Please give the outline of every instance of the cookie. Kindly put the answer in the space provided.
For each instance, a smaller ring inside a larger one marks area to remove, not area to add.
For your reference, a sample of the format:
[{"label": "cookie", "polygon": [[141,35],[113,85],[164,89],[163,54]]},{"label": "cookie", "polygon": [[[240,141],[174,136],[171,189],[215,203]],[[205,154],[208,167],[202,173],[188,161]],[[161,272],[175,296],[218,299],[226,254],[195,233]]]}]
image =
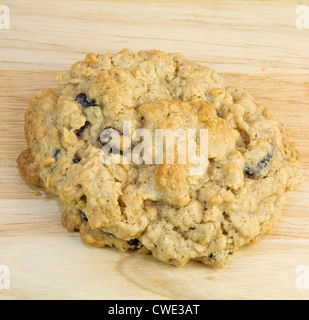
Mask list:
[{"label": "cookie", "polygon": [[[226,86],[222,78],[213,70],[185,58],[179,54],[168,54],[157,50],[141,51],[137,53],[125,49],[118,53],[88,54],[85,59],[74,64],[68,73],[58,76],[59,87],[39,92],[31,101],[25,116],[25,133],[29,148],[18,157],[18,166],[28,182],[60,197],[66,208],[62,216],[62,223],[70,232],[79,231],[83,241],[98,247],[111,246],[123,251],[134,250],[149,254],[166,263],[181,266],[190,260],[198,260],[215,267],[223,267],[236,249],[257,239],[262,235],[271,232],[280,218],[280,213],[284,204],[286,191],[295,189],[302,182],[302,172],[298,154],[293,143],[289,141],[286,128],[276,117],[244,90]],[[161,144],[156,144],[161,134]],[[171,136],[175,139],[169,145]],[[193,131],[196,135],[190,138]]]}]

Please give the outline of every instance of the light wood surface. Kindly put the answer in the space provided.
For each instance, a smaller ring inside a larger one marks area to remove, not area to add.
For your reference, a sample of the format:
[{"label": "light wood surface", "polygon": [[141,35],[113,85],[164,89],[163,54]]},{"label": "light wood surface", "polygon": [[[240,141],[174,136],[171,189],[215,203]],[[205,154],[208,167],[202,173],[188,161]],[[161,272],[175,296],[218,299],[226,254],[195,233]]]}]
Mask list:
[{"label": "light wood surface", "polygon": [[[0,289],[0,299],[242,299],[309,299],[309,284],[300,280],[309,280],[309,241],[309,30],[298,30],[295,25],[297,1],[97,1],[27,1],[0,1],[10,8],[10,30],[0,30],[0,120],[1,126],[0,145],[0,266],[8,266],[10,273],[10,289]],[[134,50],[156,48],[171,52],[182,52],[189,58],[209,66],[223,74],[227,83],[245,88],[280,117],[288,126],[302,156],[305,178],[303,185],[297,191],[289,193],[282,219],[272,235],[264,237],[260,242],[240,249],[224,269],[214,270],[197,262],[191,262],[181,269],[158,262],[151,257],[135,253],[121,253],[113,249],[98,249],[82,244],[78,234],[69,234],[62,226],[60,220],[62,206],[59,200],[25,184],[16,167],[16,157],[26,146],[23,131],[23,118],[29,99],[39,90],[57,85],[55,77],[57,72],[64,72],[76,61],[84,58],[87,52],[118,51],[126,47]],[[303,266],[303,273],[297,273],[298,266]]]}]

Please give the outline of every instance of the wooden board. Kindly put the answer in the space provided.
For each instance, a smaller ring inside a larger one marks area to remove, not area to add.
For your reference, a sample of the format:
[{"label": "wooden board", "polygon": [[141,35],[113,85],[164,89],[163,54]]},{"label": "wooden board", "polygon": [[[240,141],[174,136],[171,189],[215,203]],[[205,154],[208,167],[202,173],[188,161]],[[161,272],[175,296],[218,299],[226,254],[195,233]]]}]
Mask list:
[{"label": "wooden board", "polygon": [[[295,26],[297,1],[116,1],[1,1],[10,8],[10,30],[0,30],[0,120],[1,126],[0,145],[0,266],[8,266],[10,273],[9,289],[0,289],[0,299],[230,299],[309,299],[309,291],[309,119],[309,30],[298,30]],[[78,234],[69,234],[62,226],[60,220],[62,206],[59,200],[25,184],[18,172],[15,160],[26,145],[23,133],[23,118],[29,99],[39,90],[57,85],[55,77],[57,72],[63,72],[88,52],[118,51],[126,47],[134,50],[156,48],[171,52],[182,52],[189,58],[209,66],[223,74],[227,83],[245,88],[280,117],[287,124],[303,158],[305,181],[297,191],[289,193],[282,219],[274,233],[255,244],[240,249],[224,269],[214,270],[197,262],[191,262],[181,269],[158,262],[151,257],[135,253],[120,253],[113,249],[98,249],[82,244]]]}]

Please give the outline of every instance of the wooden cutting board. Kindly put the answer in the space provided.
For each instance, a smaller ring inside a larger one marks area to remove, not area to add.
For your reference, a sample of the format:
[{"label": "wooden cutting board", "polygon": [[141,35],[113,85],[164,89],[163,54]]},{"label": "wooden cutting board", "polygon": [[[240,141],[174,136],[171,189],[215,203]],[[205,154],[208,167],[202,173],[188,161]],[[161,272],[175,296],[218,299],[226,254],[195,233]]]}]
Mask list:
[{"label": "wooden cutting board", "polygon": [[[309,30],[296,29],[298,1],[100,1],[38,1],[23,0],[21,6],[20,1],[0,1],[10,9],[10,29],[0,30],[0,111],[1,134],[0,171],[0,279],[4,276],[3,265],[9,270],[9,288],[5,290],[0,280],[0,299],[261,299],[309,299],[309,107]],[[126,47],[134,50],[156,48],[171,52],[181,52],[189,58],[211,67],[223,74],[227,83],[245,88],[255,96],[258,101],[266,105],[287,124],[302,156],[305,178],[303,185],[297,191],[289,193],[282,219],[272,235],[264,237],[260,242],[240,249],[224,269],[215,270],[194,261],[181,268],[170,266],[138,253],[121,253],[113,249],[97,249],[83,244],[76,233],[70,234],[62,226],[60,220],[62,206],[59,200],[25,184],[16,167],[16,157],[26,146],[23,131],[23,118],[29,99],[39,90],[57,85],[55,77],[57,72],[64,72],[76,61],[84,58],[87,52],[103,53],[108,50],[116,52]],[[301,1],[309,6],[309,1]]]}]

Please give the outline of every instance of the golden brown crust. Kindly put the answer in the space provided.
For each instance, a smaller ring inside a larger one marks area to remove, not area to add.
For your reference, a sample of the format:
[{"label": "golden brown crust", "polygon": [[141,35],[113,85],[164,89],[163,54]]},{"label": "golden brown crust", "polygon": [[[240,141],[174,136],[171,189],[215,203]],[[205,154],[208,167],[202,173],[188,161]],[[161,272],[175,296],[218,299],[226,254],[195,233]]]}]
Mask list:
[{"label": "golden brown crust", "polygon": [[82,219],[79,210],[74,210],[72,207],[71,210],[66,209],[62,214],[61,221],[63,226],[70,232],[72,232],[79,231],[82,223]]},{"label": "golden brown crust", "polygon": [[40,178],[39,174],[39,170],[37,164],[36,164],[32,155],[29,148],[28,148],[21,153],[17,159],[17,161],[18,167],[22,175],[26,180],[28,183],[34,186],[38,187],[42,186],[41,178]]}]

